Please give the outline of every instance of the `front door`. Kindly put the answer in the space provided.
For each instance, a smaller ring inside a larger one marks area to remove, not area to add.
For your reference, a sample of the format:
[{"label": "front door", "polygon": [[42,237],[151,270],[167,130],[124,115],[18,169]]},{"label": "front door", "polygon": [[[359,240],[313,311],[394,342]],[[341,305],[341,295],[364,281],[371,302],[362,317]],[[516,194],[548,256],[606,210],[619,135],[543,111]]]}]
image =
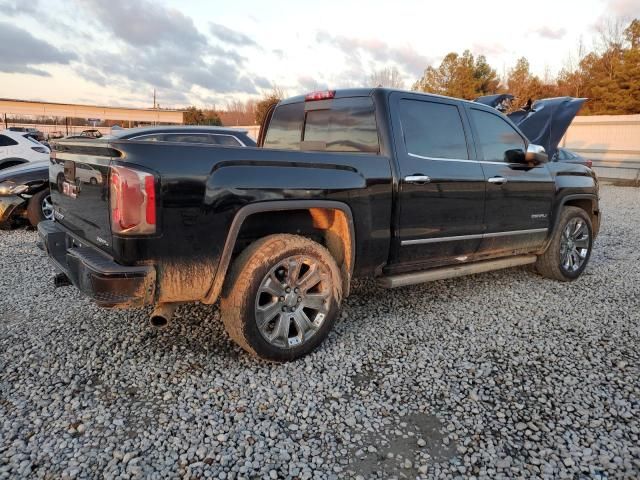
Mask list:
[{"label": "front door", "polygon": [[397,156],[400,170],[398,228],[399,246],[396,262],[404,270],[460,263],[469,260],[479,247],[483,230],[485,183],[482,167],[474,158],[475,154],[471,140],[470,130],[460,103],[453,100],[399,93],[394,93],[391,98],[392,110],[399,113],[393,117],[393,127]]},{"label": "front door", "polygon": [[481,161],[487,182],[485,223],[486,231],[479,249],[479,254],[485,256],[497,256],[534,250],[542,246],[548,234],[552,201],[554,194],[554,182],[546,164],[529,165],[514,161],[514,156],[522,158],[528,143],[515,128],[500,114],[472,106],[466,106],[471,121],[479,157]]}]

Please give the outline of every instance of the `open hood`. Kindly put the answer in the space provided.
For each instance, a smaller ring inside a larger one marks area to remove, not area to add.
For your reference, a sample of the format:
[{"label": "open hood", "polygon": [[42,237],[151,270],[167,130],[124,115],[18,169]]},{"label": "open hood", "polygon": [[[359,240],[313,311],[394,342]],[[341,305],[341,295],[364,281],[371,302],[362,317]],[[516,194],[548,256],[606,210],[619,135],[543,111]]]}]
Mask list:
[{"label": "open hood", "polygon": [[514,96],[510,94],[494,94],[496,95],[491,95],[479,97],[473,101],[479,103],[498,109],[497,110],[502,112],[506,110],[510,101],[513,100]]},{"label": "open hood", "polygon": [[[559,143],[574,118],[586,100],[586,98],[559,97],[537,100],[528,107],[518,110],[507,115],[520,129],[527,137],[533,143],[544,147],[550,159],[556,154]],[[506,94],[481,97],[475,101],[499,109],[505,100],[513,96]]]}]

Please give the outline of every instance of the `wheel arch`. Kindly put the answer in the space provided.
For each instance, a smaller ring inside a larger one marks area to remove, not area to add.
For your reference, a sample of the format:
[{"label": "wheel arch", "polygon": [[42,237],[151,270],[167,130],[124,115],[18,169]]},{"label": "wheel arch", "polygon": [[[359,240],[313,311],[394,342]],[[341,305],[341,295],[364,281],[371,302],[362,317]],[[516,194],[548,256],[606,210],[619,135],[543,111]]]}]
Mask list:
[{"label": "wheel arch", "polygon": [[554,232],[557,227],[561,215],[562,209],[568,206],[572,206],[577,207],[585,211],[591,218],[594,240],[598,233],[600,224],[600,216],[598,198],[596,194],[584,193],[567,195],[559,200],[554,210],[552,221],[553,223],[546,242],[541,252],[544,252],[549,246]]},{"label": "wheel arch", "polygon": [[[314,229],[323,234],[323,243],[335,259],[341,271],[343,283],[343,296],[348,296],[351,277],[354,269],[356,248],[355,237],[355,230],[352,212],[349,206],[343,202],[326,200],[285,200],[254,203],[241,208],[236,214],[229,229],[212,284],[202,301],[205,305],[215,303],[221,292],[234,254],[240,253],[237,249],[243,231],[257,215],[280,214],[304,214],[310,217]],[[282,231],[275,227],[275,229],[265,230],[262,236],[278,233],[294,233]],[[305,233],[294,232],[301,235]]]}]

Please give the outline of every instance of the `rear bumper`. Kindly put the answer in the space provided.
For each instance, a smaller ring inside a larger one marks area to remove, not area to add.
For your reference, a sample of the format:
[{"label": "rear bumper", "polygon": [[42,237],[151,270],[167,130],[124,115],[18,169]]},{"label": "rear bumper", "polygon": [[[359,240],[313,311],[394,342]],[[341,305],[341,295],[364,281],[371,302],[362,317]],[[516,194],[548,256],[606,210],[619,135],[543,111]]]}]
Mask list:
[{"label": "rear bumper", "polygon": [[97,249],[76,238],[59,224],[53,221],[42,221],[38,226],[41,247],[46,251],[57,270],[67,276],[73,285],[99,305],[106,307],[137,307],[154,303],[154,297],[156,285],[156,272],[154,266],[123,266],[117,263]]},{"label": "rear bumper", "polygon": [[14,214],[21,210],[26,203],[25,199],[22,198],[16,195],[12,195],[10,196],[0,196],[0,224],[3,224],[9,222]]}]

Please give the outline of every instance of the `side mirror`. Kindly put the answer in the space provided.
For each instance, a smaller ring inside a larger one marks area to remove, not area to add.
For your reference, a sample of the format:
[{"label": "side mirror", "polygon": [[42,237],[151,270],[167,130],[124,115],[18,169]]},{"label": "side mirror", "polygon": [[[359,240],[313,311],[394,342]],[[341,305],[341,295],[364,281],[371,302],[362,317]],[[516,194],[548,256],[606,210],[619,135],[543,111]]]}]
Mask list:
[{"label": "side mirror", "polygon": [[545,150],[542,146],[534,144],[529,144],[526,151],[525,158],[527,163],[531,163],[536,165],[549,162],[548,156]]}]

